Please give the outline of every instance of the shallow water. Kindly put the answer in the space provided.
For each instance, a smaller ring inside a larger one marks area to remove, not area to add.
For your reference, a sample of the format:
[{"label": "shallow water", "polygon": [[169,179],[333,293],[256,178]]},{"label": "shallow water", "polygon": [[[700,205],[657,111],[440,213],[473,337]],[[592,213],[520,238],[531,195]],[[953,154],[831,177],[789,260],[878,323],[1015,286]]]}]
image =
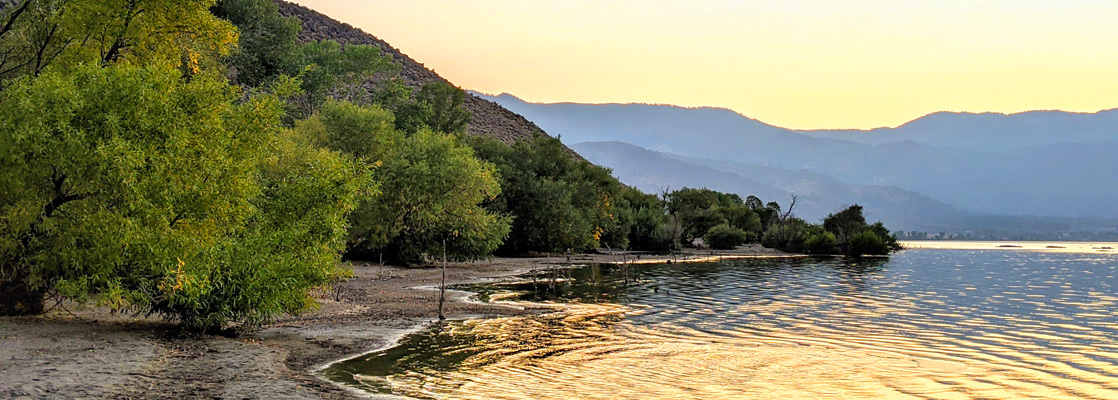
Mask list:
[{"label": "shallow water", "polygon": [[562,311],[541,316],[464,321],[407,337],[399,347],[339,363],[324,372],[330,378],[364,390],[425,398],[510,399],[666,399],[913,398],[934,399],[977,398],[1077,398],[1118,399],[1118,255],[994,250],[919,250],[905,250],[888,260],[849,262],[838,260],[743,260],[701,264],[645,265],[628,272],[615,266],[592,266],[569,271],[570,281],[549,285],[542,275],[515,285],[479,287],[483,297],[563,304]]}]

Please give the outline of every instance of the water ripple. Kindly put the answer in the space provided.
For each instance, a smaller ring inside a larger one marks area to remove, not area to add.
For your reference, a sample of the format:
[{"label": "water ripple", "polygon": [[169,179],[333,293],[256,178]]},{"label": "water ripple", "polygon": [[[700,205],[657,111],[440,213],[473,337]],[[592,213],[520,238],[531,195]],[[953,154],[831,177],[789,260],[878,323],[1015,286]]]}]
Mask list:
[{"label": "water ripple", "polygon": [[465,321],[409,337],[398,348],[337,364],[325,372],[332,379],[367,390],[424,398],[496,399],[712,399],[828,399],[835,398],[986,399],[1053,398],[1118,399],[1118,333],[1116,255],[956,250],[909,250],[887,261],[849,262],[830,260],[743,260],[704,264],[642,266],[634,276],[621,276],[621,270],[604,265],[571,270],[571,280],[554,286],[541,282],[479,288],[483,294],[520,293],[512,301],[562,304],[559,311],[540,316]]}]

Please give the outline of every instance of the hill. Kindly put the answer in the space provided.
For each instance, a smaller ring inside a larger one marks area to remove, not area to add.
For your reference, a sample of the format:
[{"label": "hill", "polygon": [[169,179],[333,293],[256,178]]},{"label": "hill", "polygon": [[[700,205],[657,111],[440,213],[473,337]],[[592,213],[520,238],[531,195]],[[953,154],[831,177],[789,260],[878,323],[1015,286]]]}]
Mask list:
[{"label": "hill", "polygon": [[[300,20],[303,28],[300,34],[300,40],[304,41],[332,39],[342,43],[354,43],[378,46],[383,53],[390,56],[402,66],[400,74],[408,85],[415,87],[431,81],[446,81],[445,79],[384,41],[353,26],[343,23],[311,9],[281,0],[277,0],[280,13],[285,16],[293,16]],[[494,137],[506,142],[511,142],[543,131],[540,127],[523,117],[493,102],[468,94],[464,105],[474,115],[467,131],[471,134]]]}]

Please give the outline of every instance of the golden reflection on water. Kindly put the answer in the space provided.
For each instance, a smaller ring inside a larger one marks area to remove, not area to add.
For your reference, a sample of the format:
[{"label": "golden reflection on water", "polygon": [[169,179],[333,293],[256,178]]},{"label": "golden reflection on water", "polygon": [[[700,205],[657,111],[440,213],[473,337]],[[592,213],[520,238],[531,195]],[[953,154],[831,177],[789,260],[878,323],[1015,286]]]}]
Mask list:
[{"label": "golden reflection on water", "polygon": [[[648,295],[646,286],[627,305],[578,303],[562,305],[560,311],[541,316],[475,320],[450,324],[439,336],[469,338],[438,349],[451,357],[458,353],[463,359],[452,368],[419,368],[383,377],[354,374],[355,381],[411,397],[451,399],[1118,399],[1118,347],[1114,293],[1091,290],[1081,293],[1048,291],[1069,283],[1051,278],[1004,282],[1009,290],[989,292],[986,300],[961,303],[957,293],[939,293],[936,288],[918,291],[906,273],[888,272],[822,274],[794,266],[769,279],[752,278],[750,294],[767,293],[767,300],[730,297],[739,291],[718,288],[728,283],[714,278],[670,294],[680,307],[643,304],[663,297],[664,288]],[[1088,265],[1112,282],[1115,259],[1101,258]],[[904,285],[906,293],[877,289],[865,280],[888,274],[878,285]],[[793,295],[777,292],[781,285],[802,285]],[[959,286],[975,288],[974,293],[989,290],[980,281]]]},{"label": "golden reflection on water", "polygon": [[961,241],[939,240],[929,240],[927,241],[900,241],[901,245],[908,249],[940,249],[963,250],[997,250],[1030,251],[1061,253],[1087,253],[1118,254],[1118,243],[1108,242],[1060,242],[1038,241]]}]

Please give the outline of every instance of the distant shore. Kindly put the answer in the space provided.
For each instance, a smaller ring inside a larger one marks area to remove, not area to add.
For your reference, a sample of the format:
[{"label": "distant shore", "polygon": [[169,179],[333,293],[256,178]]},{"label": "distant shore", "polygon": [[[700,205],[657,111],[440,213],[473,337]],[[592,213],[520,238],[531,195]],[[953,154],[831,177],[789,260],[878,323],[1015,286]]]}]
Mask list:
[{"label": "distant shore", "polygon": [[[315,371],[332,362],[393,345],[402,336],[436,322],[437,291],[427,289],[438,283],[440,272],[435,268],[408,268],[355,263],[353,278],[318,296],[321,306],[317,311],[280,319],[236,338],[180,333],[174,325],[155,319],[134,318],[95,308],[76,309],[65,304],[40,317],[0,318],[0,387],[0,397],[42,398],[65,397],[133,399],[164,398],[357,398],[358,394],[316,377]],[[502,258],[463,264],[450,264],[447,281],[454,284],[499,280],[540,268],[591,263],[624,263],[702,262],[733,258],[801,257],[751,245],[732,251],[685,251],[674,256],[623,254],[579,254],[568,257]],[[468,301],[469,293],[451,291],[446,315],[453,319],[516,315],[547,311]]]}]

